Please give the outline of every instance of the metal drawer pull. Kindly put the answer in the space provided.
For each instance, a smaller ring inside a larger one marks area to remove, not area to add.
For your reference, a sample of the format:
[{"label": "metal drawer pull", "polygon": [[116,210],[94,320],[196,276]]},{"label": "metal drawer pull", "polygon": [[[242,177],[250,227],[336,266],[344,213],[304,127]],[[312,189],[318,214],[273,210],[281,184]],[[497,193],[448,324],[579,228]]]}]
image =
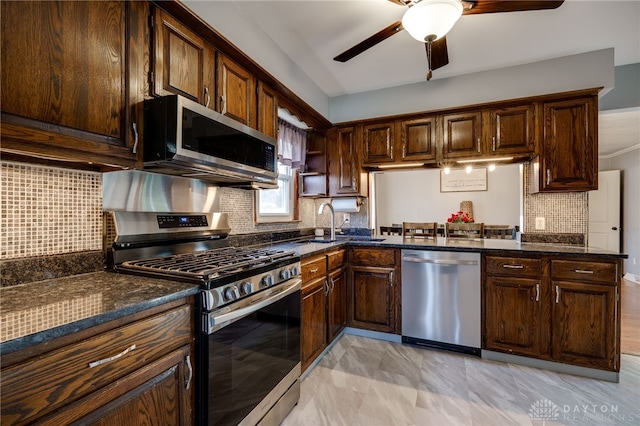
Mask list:
[{"label": "metal drawer pull", "polygon": [[503,264],[502,266],[503,268],[514,269],[524,269],[524,266],[522,265],[513,265]]},{"label": "metal drawer pull", "polygon": [[576,269],[575,271],[576,273],[587,274],[592,274],[595,272],[591,270],[584,270]]},{"label": "metal drawer pull", "polygon": [[120,358],[130,352],[136,349],[136,345],[134,344],[124,350],[118,354],[114,355],[113,356],[89,363],[89,368],[93,368],[100,365],[113,361]]},{"label": "metal drawer pull", "polygon": [[555,288],[556,294],[555,303],[558,304],[559,302],[560,291],[558,285],[556,285]]},{"label": "metal drawer pull", "polygon": [[207,87],[205,85],[204,89],[204,93],[206,97],[205,107],[207,107],[208,108],[210,103],[211,97],[209,93],[209,91]]},{"label": "metal drawer pull", "polygon": [[132,128],[134,135],[134,144],[132,148],[132,152],[133,154],[137,154],[137,150],[138,146],[139,138],[137,126],[137,123],[133,122],[132,124]]},{"label": "metal drawer pull", "polygon": [[538,282],[536,285],[536,297],[535,301],[538,302],[539,302],[540,290],[540,285]]},{"label": "metal drawer pull", "polygon": [[185,362],[188,370],[188,377],[185,384],[185,389],[188,390],[190,389],[190,385],[193,375],[193,371],[191,363],[190,357],[188,354],[185,358]]},{"label": "metal drawer pull", "polygon": [[314,273],[318,272],[319,268],[313,268],[315,269],[311,269],[309,272],[313,274]]}]

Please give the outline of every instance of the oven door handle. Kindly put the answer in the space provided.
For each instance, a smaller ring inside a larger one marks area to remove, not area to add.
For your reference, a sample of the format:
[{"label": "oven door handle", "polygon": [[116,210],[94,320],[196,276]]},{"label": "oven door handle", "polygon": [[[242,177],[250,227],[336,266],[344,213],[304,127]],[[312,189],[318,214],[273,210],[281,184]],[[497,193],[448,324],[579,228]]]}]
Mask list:
[{"label": "oven door handle", "polygon": [[231,310],[221,314],[211,313],[204,314],[203,329],[205,333],[210,334],[217,330],[280,300],[293,293],[301,289],[302,278],[291,279],[288,284],[283,284],[281,290],[270,294],[268,297],[251,301],[243,300],[238,303],[243,304],[249,304],[234,309],[231,306]]}]

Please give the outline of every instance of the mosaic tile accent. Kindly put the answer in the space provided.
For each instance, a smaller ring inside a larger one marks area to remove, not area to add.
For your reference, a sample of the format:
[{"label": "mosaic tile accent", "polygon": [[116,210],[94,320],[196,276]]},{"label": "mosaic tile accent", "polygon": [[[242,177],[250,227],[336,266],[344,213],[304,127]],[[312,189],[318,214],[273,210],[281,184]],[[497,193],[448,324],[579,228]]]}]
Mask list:
[{"label": "mosaic tile accent", "polygon": [[4,342],[19,337],[34,333],[93,316],[103,312],[102,294],[98,293],[84,297],[71,299],[19,311],[11,312],[4,314],[0,317],[0,342]]},{"label": "mosaic tile accent", "polygon": [[100,250],[102,241],[102,178],[100,173],[48,167],[36,165],[10,162],[0,162],[0,259],[8,259],[83,251]]},{"label": "mosaic tile accent", "polygon": [[[524,227],[523,232],[528,233],[575,233],[586,234],[588,230],[588,192],[548,193],[538,193],[532,194],[530,190],[530,163],[525,163],[524,172],[524,188],[525,192],[524,203]],[[535,230],[535,217],[545,217],[545,231]]]}]

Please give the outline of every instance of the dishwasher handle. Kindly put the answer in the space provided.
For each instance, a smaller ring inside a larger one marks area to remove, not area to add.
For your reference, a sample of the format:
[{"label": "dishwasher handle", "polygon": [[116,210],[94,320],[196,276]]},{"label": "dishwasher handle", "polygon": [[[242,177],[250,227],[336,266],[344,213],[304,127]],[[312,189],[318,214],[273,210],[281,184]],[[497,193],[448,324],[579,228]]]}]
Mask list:
[{"label": "dishwasher handle", "polygon": [[403,256],[402,260],[405,261],[417,263],[424,263],[442,265],[446,266],[465,265],[477,265],[480,263],[476,260],[448,259],[435,259],[423,258],[416,256]]}]

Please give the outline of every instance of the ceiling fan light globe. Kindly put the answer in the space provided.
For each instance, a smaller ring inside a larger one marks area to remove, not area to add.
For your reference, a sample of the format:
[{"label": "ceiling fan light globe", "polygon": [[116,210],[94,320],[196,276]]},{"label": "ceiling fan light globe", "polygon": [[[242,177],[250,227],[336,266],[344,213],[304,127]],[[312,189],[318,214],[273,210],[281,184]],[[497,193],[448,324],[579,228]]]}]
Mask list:
[{"label": "ceiling fan light globe", "polygon": [[458,0],[423,0],[410,7],[403,16],[402,23],[404,29],[408,31],[410,35],[418,41],[425,42],[429,36],[436,35],[435,39],[439,39],[448,33],[463,13],[462,3]]}]

